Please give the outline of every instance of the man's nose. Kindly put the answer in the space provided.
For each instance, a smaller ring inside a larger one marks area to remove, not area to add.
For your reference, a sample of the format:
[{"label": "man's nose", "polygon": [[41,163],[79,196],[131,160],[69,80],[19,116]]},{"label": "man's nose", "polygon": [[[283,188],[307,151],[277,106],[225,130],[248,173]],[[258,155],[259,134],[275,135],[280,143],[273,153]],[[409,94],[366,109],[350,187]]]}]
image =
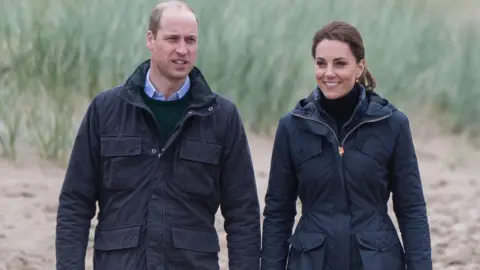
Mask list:
[{"label": "man's nose", "polygon": [[176,52],[183,55],[186,54],[187,54],[188,50],[187,52],[187,48],[184,42],[181,42],[176,49]]}]

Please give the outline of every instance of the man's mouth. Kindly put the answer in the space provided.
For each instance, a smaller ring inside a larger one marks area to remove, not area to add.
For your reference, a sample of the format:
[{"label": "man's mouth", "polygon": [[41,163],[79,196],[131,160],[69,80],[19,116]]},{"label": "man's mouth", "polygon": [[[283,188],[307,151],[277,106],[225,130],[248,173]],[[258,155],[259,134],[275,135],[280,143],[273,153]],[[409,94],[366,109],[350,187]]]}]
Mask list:
[{"label": "man's mouth", "polygon": [[187,63],[187,61],[181,60],[173,60],[172,62],[176,64],[182,64],[182,65]]}]

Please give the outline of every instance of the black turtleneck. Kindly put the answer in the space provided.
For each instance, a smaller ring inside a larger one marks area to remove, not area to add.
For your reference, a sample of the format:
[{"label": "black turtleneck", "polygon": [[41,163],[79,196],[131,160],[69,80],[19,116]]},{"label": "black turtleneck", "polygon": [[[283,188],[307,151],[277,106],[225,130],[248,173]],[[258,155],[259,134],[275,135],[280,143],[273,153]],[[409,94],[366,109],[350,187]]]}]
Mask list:
[{"label": "black turtleneck", "polygon": [[337,129],[339,132],[344,124],[349,120],[353,113],[357,105],[359,97],[360,92],[359,87],[355,86],[348,94],[340,98],[336,99],[328,99],[322,94],[320,101],[320,106],[324,109],[327,114],[333,118],[337,125]]}]

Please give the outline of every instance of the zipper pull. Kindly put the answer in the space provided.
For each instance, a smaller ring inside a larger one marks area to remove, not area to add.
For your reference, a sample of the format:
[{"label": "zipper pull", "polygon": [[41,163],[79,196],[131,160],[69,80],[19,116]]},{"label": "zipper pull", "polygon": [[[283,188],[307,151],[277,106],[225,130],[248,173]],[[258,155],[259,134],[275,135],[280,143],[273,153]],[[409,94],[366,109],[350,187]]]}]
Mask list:
[{"label": "zipper pull", "polygon": [[342,156],[343,156],[344,152],[344,148],[341,146],[340,145],[338,149],[339,151],[339,155]]}]

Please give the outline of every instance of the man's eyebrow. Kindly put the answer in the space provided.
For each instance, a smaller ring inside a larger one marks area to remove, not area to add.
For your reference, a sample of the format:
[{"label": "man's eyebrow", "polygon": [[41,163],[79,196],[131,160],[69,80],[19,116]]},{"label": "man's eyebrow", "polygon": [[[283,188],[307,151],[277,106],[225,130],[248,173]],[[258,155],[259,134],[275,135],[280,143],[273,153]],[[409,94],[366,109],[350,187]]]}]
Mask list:
[{"label": "man's eyebrow", "polygon": [[[165,34],[164,35],[164,36],[173,37],[178,37],[182,35],[178,33],[167,33]],[[197,38],[197,35],[195,34],[186,34],[185,37],[192,38]]]}]

